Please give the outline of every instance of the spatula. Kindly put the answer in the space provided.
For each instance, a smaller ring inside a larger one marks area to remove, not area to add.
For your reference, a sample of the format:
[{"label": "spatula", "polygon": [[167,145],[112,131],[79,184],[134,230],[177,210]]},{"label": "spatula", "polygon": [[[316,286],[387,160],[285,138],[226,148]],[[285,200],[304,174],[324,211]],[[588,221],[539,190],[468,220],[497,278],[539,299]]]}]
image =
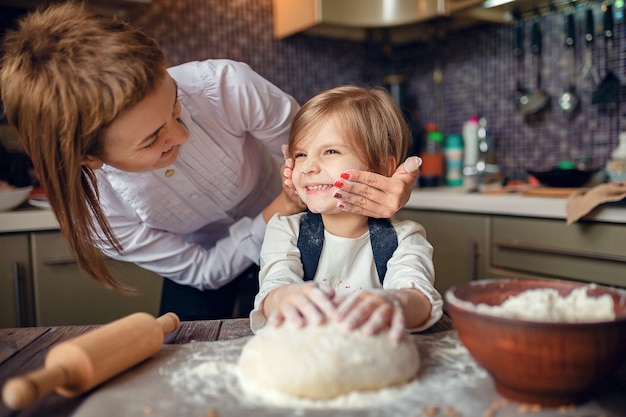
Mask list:
[{"label": "spatula", "polygon": [[613,49],[613,31],[614,27],[613,14],[613,8],[611,4],[607,4],[604,16],[604,33],[606,53],[606,73],[604,77],[592,94],[592,104],[597,105],[603,105],[618,102],[621,84],[619,79],[612,69]]}]

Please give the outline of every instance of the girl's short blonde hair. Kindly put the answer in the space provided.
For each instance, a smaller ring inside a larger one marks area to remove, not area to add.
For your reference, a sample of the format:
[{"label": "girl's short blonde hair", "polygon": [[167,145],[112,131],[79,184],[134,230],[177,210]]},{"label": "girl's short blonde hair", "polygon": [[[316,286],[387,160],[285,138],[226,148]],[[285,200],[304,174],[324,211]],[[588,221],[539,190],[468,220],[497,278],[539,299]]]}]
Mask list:
[{"label": "girl's short blonde hair", "polygon": [[310,134],[312,130],[321,123],[331,121],[340,129],[360,160],[366,164],[369,170],[387,176],[391,176],[399,163],[405,159],[411,137],[408,125],[400,108],[387,91],[381,87],[366,88],[349,85],[334,88],[318,94],[305,103],[296,115],[292,124],[289,140],[289,150],[296,149],[298,142]]}]

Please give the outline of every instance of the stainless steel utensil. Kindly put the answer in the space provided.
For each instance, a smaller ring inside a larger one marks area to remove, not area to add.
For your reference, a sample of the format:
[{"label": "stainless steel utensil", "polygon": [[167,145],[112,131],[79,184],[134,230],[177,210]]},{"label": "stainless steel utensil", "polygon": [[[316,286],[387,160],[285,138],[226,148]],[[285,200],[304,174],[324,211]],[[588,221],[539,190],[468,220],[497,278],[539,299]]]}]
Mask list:
[{"label": "stainless steel utensil", "polygon": [[590,79],[591,89],[592,90],[599,84],[600,80],[599,74],[593,62],[594,43],[595,35],[595,24],[593,10],[591,7],[586,10],[585,23],[585,63],[581,73],[582,79],[586,80]]},{"label": "stainless steel utensil", "polygon": [[604,15],[604,33],[606,53],[606,73],[604,77],[592,94],[592,104],[598,104],[603,105],[617,102],[620,94],[621,84],[619,79],[612,69],[613,51],[613,31],[614,27],[613,14],[613,6],[607,3]]},{"label": "stainless steel utensil", "polygon": [[521,78],[523,68],[525,52],[524,45],[524,23],[520,20],[515,28],[514,37],[515,35],[514,46],[514,54],[516,58],[516,88],[514,98],[514,105],[519,112],[529,101],[529,91],[523,86]]},{"label": "stainless steel utensil", "polygon": [[536,78],[536,90],[529,98],[528,102],[520,108],[521,114],[528,115],[536,114],[547,106],[550,101],[550,96],[546,91],[542,89],[542,79],[541,75],[542,67],[542,34],[540,26],[540,18],[538,15],[532,25],[531,34],[531,52],[533,56],[533,60]]},{"label": "stainless steel utensil", "polygon": [[565,30],[565,44],[568,51],[568,60],[567,64],[568,82],[569,83],[567,87],[559,98],[558,102],[559,106],[566,116],[572,117],[578,109],[580,102],[580,100],[576,92],[576,80],[574,67],[575,67],[576,58],[575,37],[576,39],[575,18],[574,12],[570,12],[566,17]]}]

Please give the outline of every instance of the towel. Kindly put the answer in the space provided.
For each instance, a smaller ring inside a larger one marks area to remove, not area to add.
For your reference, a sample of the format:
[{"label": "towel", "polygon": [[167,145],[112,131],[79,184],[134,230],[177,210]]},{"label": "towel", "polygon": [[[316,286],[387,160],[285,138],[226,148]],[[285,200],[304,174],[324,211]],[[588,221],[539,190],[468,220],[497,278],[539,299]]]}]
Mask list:
[{"label": "towel", "polygon": [[604,203],[611,202],[616,202],[626,198],[626,183],[621,183],[613,182],[611,183],[601,184],[592,188],[586,188],[575,191],[569,196],[566,203],[567,225],[570,225],[589,213],[596,207]]}]

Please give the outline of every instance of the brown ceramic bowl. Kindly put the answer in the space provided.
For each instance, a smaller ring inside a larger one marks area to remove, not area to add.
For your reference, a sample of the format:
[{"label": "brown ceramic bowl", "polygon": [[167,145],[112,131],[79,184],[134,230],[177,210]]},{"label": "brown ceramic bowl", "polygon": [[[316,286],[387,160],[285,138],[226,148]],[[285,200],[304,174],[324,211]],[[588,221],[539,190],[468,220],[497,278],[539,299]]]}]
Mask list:
[{"label": "brown ceramic bowl", "polygon": [[564,297],[572,290],[585,284],[576,282],[553,280],[528,280],[494,279],[468,282],[448,289],[446,297],[450,314],[462,342],[476,361],[492,376],[496,391],[504,397],[517,402],[535,404],[551,407],[580,403],[589,399],[595,386],[620,366],[626,359],[626,291],[599,286],[587,291],[588,296],[610,295],[614,301],[615,321],[588,323],[540,322],[501,317],[477,312],[463,303],[498,305],[508,298],[529,289],[540,288],[554,288]]}]

